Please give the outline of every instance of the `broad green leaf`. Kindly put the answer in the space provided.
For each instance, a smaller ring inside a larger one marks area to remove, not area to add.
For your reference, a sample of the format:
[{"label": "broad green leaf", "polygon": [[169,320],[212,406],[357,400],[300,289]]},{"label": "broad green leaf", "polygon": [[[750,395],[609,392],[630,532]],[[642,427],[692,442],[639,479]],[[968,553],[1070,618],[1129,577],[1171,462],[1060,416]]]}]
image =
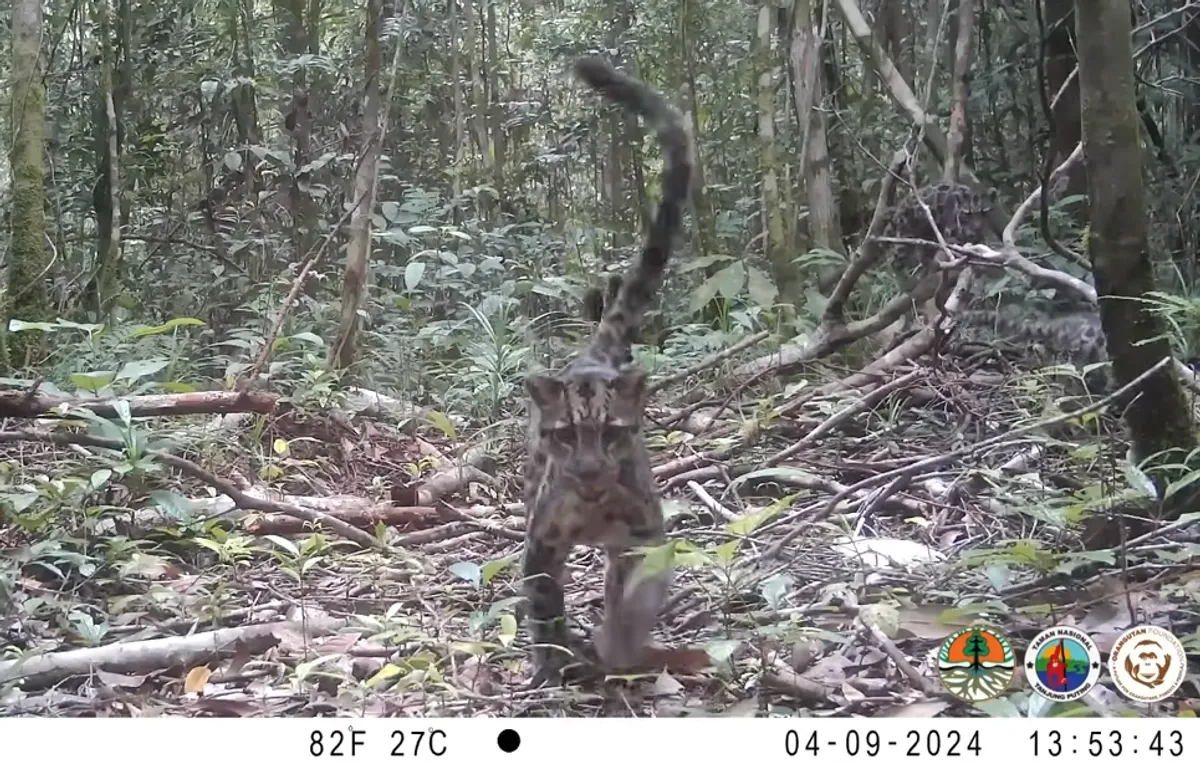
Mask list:
[{"label": "broad green leaf", "polygon": [[740,543],[740,539],[735,539],[724,543],[716,548],[714,555],[722,567],[728,567],[733,561]]},{"label": "broad green leaf", "polygon": [[475,563],[467,561],[460,561],[449,566],[449,572],[453,575],[471,584],[474,588],[478,589],[481,584],[482,572],[480,566]]},{"label": "broad green leaf", "polygon": [[130,405],[127,399],[120,399],[114,402],[114,409],[118,417],[126,427],[130,427],[132,419]]},{"label": "broad green leaf", "polygon": [[426,420],[439,429],[446,438],[452,440],[456,439],[456,429],[450,419],[445,413],[435,410],[430,410],[424,413]]},{"label": "broad green leaf", "polygon": [[778,290],[768,275],[761,270],[752,266],[747,266],[748,284],[748,291],[751,298],[754,302],[762,307],[767,308],[773,306],[778,295]]},{"label": "broad green leaf", "polygon": [[291,335],[290,339],[311,344],[322,348],[325,344],[323,339],[319,336],[311,332],[302,332]]},{"label": "broad green leaf", "polygon": [[502,645],[506,647],[510,646],[515,639],[517,632],[517,622],[515,617],[510,613],[504,613],[499,620],[499,631],[498,638]]},{"label": "broad green leaf", "polygon": [[90,477],[90,484],[93,489],[98,489],[106,484],[112,476],[113,472],[111,469],[104,468],[94,471]]},{"label": "broad green leaf", "polygon": [[780,502],[774,502],[773,504],[760,510],[744,514],[726,525],[725,530],[729,533],[740,536],[748,536],[764,522],[782,511],[787,505]]},{"label": "broad green leaf", "polygon": [[689,298],[689,312],[696,313],[704,309],[708,304],[716,295],[718,291],[718,283],[715,276],[707,279],[693,290]]},{"label": "broad green leaf", "polygon": [[[154,490],[149,493],[150,498],[166,517],[179,521],[189,521],[194,515],[190,500],[176,492],[163,490]],[[205,539],[197,539],[197,543],[207,546],[217,552],[221,551],[220,545],[212,545],[204,544]]]},{"label": "broad green leaf", "polygon": [[407,290],[411,291],[415,289],[420,282],[426,270],[426,262],[417,260],[409,262],[405,268],[404,275],[405,286]]},{"label": "broad green leaf", "polygon": [[129,380],[134,381],[154,374],[170,365],[169,359],[160,358],[127,362],[116,375],[116,380]]},{"label": "broad green leaf", "polygon": [[431,233],[437,230],[435,227],[427,225],[417,225],[409,228],[408,233],[412,235],[417,235]]},{"label": "broad green leaf", "polygon": [[94,393],[104,389],[110,385],[116,375],[112,372],[95,371],[97,372],[90,372],[78,373],[70,375],[71,382],[79,389],[86,390]]},{"label": "broad green leaf", "polygon": [[513,558],[501,558],[496,560],[492,560],[484,564],[481,572],[482,574],[481,579],[484,584],[490,583],[494,577],[513,563]]},{"label": "broad green leaf", "polygon": [[388,663],[368,679],[365,683],[368,688],[372,688],[388,680],[401,674],[402,670],[399,666],[393,663]]},{"label": "broad green leaf", "polygon": [[676,272],[681,274],[695,270],[707,268],[715,263],[733,259],[732,256],[715,254],[687,261],[678,268]]},{"label": "broad green leaf", "polygon": [[718,290],[720,294],[729,299],[733,299],[739,295],[746,280],[746,270],[743,261],[737,260],[724,268],[712,277],[717,280]]},{"label": "broad green leaf", "polygon": [[271,534],[264,537],[283,549],[293,557],[300,557],[300,551],[298,547],[290,540],[281,536]]},{"label": "broad green leaf", "polygon": [[228,151],[224,157],[224,165],[230,170],[235,172],[241,169],[243,163],[242,156],[237,151]]},{"label": "broad green leaf", "polygon": [[383,217],[387,219],[390,222],[394,222],[398,218],[400,211],[400,205],[394,201],[386,201],[381,204],[381,210]]}]

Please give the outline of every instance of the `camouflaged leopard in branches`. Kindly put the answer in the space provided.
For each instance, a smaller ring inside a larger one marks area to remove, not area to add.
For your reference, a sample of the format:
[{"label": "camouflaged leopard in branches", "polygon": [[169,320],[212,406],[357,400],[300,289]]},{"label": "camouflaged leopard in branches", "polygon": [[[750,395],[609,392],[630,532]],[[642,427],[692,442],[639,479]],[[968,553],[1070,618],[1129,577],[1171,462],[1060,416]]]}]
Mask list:
[{"label": "camouflaged leopard in branches", "polygon": [[936,271],[936,257],[939,250],[938,239],[920,202],[924,202],[947,244],[965,245],[984,242],[988,231],[987,215],[992,206],[989,198],[966,185],[942,183],[924,187],[908,194],[885,213],[876,237],[922,240],[930,244],[886,242],[875,242],[874,246],[882,247],[880,259],[890,266],[905,291],[911,291],[922,278]]},{"label": "camouflaged leopard in branches", "polygon": [[691,184],[692,142],[682,115],[656,91],[596,58],[583,58],[575,64],[576,74],[606,99],[642,116],[656,131],[664,156],[662,197],[637,260],[620,281],[591,338],[561,372],[531,374],[526,381],[529,417],[524,476],[526,523],[523,575],[527,603],[525,616],[533,646],[535,686],[559,678],[570,657],[562,580],[569,552],[577,545],[596,546],[605,550],[604,619],[594,636],[597,653],[607,668],[623,669],[637,666],[668,593],[672,578],[670,570],[644,568],[633,548],[661,544],[666,539],[660,501],[643,435],[645,373],[628,361],[631,344],[651,300],[661,287],[670,251],[678,237]]}]

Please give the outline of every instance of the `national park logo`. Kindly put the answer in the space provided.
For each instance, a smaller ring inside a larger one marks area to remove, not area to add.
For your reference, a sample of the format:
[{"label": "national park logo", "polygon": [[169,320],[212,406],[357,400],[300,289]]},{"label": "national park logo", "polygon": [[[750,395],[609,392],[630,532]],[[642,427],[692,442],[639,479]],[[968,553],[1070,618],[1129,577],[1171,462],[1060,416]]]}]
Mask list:
[{"label": "national park logo", "polygon": [[1058,626],[1041,631],[1029,645],[1025,655],[1025,672],[1029,683],[1035,692],[1052,701],[1065,702],[1079,699],[1092,690],[1099,680],[1102,666],[1100,652],[1094,641],[1084,632],[1074,627]]},{"label": "national park logo", "polygon": [[1173,694],[1182,684],[1187,666],[1185,651],[1179,639],[1163,628],[1147,625],[1131,628],[1120,635],[1114,644],[1109,659],[1109,671],[1118,690],[1129,699],[1138,702],[1151,703],[1163,700]]},{"label": "national park logo", "polygon": [[937,656],[937,671],[942,684],[948,693],[966,702],[979,702],[997,697],[1008,688],[1015,673],[1016,665],[1014,652],[1007,638],[996,630],[981,626],[973,626],[954,633],[942,643]]}]

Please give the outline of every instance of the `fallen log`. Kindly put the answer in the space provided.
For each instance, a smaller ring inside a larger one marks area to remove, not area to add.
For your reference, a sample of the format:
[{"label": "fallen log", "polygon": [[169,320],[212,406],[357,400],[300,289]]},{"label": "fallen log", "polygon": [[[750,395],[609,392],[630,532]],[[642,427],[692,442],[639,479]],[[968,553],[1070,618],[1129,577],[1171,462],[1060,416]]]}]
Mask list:
[{"label": "fallen log", "polygon": [[[360,528],[369,529],[381,524],[407,531],[419,530],[439,525],[443,522],[441,513],[434,507],[373,505],[348,509],[326,510],[325,514]],[[320,524],[279,513],[268,513],[250,516],[245,519],[243,526],[247,532],[257,535],[277,534],[284,535],[311,532],[319,529]]]},{"label": "fallen log", "polygon": [[85,398],[49,395],[20,390],[0,391],[0,417],[31,418],[62,415],[63,407],[88,410],[104,418],[118,418],[116,404],[121,401],[128,405],[130,415],[134,417],[173,416],[195,414],[256,413],[270,413],[277,407],[278,396],[263,392],[243,394],[233,391],[215,391],[100,398]]}]

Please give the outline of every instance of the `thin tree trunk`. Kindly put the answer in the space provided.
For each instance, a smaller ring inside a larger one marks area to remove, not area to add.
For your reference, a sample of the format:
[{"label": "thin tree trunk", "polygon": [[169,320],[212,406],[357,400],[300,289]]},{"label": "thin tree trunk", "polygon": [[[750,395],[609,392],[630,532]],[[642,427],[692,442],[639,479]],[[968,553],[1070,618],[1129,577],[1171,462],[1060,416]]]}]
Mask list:
[{"label": "thin tree trunk", "polygon": [[[1053,101],[1076,68],[1076,44],[1074,29],[1072,0],[1045,0],[1045,20],[1047,34],[1045,70],[1049,98]],[[1079,81],[1077,77],[1067,84],[1061,98],[1053,106],[1055,129],[1051,150],[1054,154],[1053,166],[1057,166],[1071,154],[1081,139],[1081,126]],[[1069,168],[1062,192],[1056,195],[1060,198],[1084,193],[1087,186],[1087,167],[1084,161]],[[1076,209],[1081,215],[1084,210]]]},{"label": "thin tree trunk", "polygon": [[957,13],[958,21],[954,52],[951,114],[948,137],[948,145],[943,177],[946,182],[957,182],[969,131],[969,118],[967,110],[969,95],[970,72],[972,64],[975,0],[960,0]]},{"label": "thin tree trunk", "polygon": [[[462,197],[462,175],[466,153],[465,110],[461,79],[462,66],[461,21],[458,0],[448,0],[450,19],[451,51],[451,81],[454,111],[454,130],[455,138],[454,163],[452,172],[453,194],[456,201]],[[454,223],[460,224],[462,212],[456,204],[454,208]]]},{"label": "thin tree trunk", "polygon": [[[476,32],[478,21],[474,0],[464,0],[463,13],[464,48],[470,73],[471,89],[471,99],[473,107],[471,122],[482,166],[489,175],[493,164],[493,154],[487,126],[487,95],[481,69],[482,51],[478,50]],[[491,198],[485,194],[478,194],[477,198],[480,212],[484,217],[489,217],[492,209]]]},{"label": "thin tree trunk", "polygon": [[681,0],[680,17],[680,55],[685,65],[685,73],[690,101],[689,115],[694,141],[694,188],[689,200],[691,207],[697,254],[701,257],[706,257],[713,247],[715,239],[714,220],[711,210],[710,200],[704,184],[705,167],[699,119],[699,101],[696,80],[696,51],[689,34],[694,0]]},{"label": "thin tree trunk", "polygon": [[[296,67],[291,74],[291,81],[282,88],[285,102],[280,106],[285,115],[284,126],[291,135],[293,176],[288,189],[288,205],[293,224],[291,228],[294,256],[302,257],[314,247],[318,239],[319,208],[306,189],[311,185],[312,178],[300,175],[299,170],[311,161],[311,134],[315,92],[309,86],[306,67]],[[318,20],[304,17],[307,12],[320,8],[319,4],[298,0],[275,0],[275,13],[279,23],[276,42],[290,57],[299,58],[307,53],[315,54],[319,52],[319,37],[309,31],[309,25],[316,27]]]},{"label": "thin tree trunk", "polygon": [[108,0],[96,0],[94,6],[99,33],[100,65],[96,132],[99,139],[97,145],[99,160],[97,186],[94,195],[94,205],[97,216],[99,233],[97,247],[96,269],[87,290],[94,303],[95,314],[100,320],[105,316],[120,270],[121,248],[121,225],[120,160],[118,138],[119,125],[114,96],[114,33]]},{"label": "thin tree trunk", "polygon": [[500,100],[501,85],[500,80],[501,66],[497,43],[496,17],[495,6],[497,0],[483,0],[486,4],[486,66],[489,100],[489,118],[492,147],[492,183],[500,200],[506,200],[506,142],[503,107]]},{"label": "thin tree trunk", "polygon": [[341,298],[341,309],[337,336],[330,349],[330,363],[336,368],[349,368],[356,360],[358,348],[358,315],[364,298],[371,245],[371,231],[381,139],[381,66],[382,0],[368,0],[365,39],[364,73],[366,84],[363,107],[363,156],[355,174],[354,205],[349,224],[350,235]]},{"label": "thin tree trunk", "polygon": [[772,268],[774,278],[783,302],[796,304],[802,296],[798,281],[798,275],[787,250],[779,184],[778,148],[775,135],[775,63],[771,54],[774,10],[770,3],[765,2],[759,6],[755,43],[757,80],[758,132],[761,186],[760,203],[764,253]]},{"label": "thin tree trunk", "polygon": [[830,169],[825,112],[821,109],[824,96],[823,68],[821,64],[823,32],[816,23],[811,0],[795,0],[792,12],[792,30],[789,61],[791,65],[794,94],[793,102],[801,135],[801,162],[800,173],[805,183],[808,206],[808,230],[810,246],[823,248],[838,252],[842,251],[842,234]]}]

